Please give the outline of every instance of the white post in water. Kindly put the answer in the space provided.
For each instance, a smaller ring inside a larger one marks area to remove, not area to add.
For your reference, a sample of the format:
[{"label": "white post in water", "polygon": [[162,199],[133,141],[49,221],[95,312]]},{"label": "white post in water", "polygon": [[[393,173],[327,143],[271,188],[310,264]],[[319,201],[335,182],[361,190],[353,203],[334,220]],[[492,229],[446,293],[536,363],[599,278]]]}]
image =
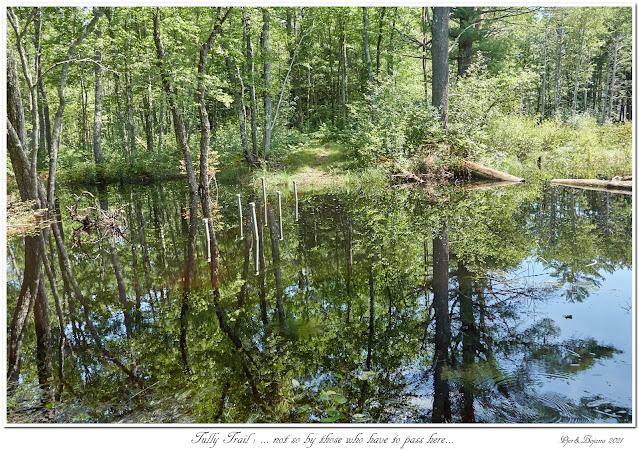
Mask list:
[{"label": "white post in water", "polygon": [[239,215],[239,229],[240,231],[239,240],[243,240],[243,218],[242,211],[241,198],[241,194],[237,193],[237,199]]},{"label": "white post in water", "polygon": [[293,184],[294,193],[295,201],[295,221],[298,221],[298,200],[297,187],[297,183],[294,179]]},{"label": "white post in water", "polygon": [[281,198],[281,193],[280,191],[276,191],[278,200],[278,213],[279,217],[280,233],[280,240],[283,240],[283,228],[282,217]]},{"label": "white post in water", "polygon": [[206,240],[207,258],[207,262],[210,262],[211,260],[210,238],[210,233],[208,224],[209,222],[207,218],[202,219],[204,223],[204,227],[206,231]]},{"label": "white post in water", "polygon": [[255,262],[254,266],[255,270],[255,274],[258,275],[259,273],[259,246],[258,227],[256,215],[255,202],[250,202],[249,204],[251,212],[251,216],[253,224],[254,229],[255,245],[255,251],[254,255]]},{"label": "white post in water", "polygon": [[268,226],[267,211],[267,197],[265,183],[265,178],[261,176],[262,187],[263,193],[263,197],[264,217],[264,226]]}]

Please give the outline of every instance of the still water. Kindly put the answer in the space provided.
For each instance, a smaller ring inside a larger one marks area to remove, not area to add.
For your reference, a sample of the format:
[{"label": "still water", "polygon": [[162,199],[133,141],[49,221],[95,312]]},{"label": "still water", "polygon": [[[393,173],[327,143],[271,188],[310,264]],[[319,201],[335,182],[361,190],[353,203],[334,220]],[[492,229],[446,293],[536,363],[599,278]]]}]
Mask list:
[{"label": "still water", "polygon": [[[97,241],[96,234],[77,232],[65,209],[76,202],[71,193],[61,201],[66,244],[75,277],[89,304],[89,318],[102,343],[92,334],[72,290],[58,277],[68,343],[53,420],[61,422],[270,422],[274,423],[309,422],[423,423],[428,422],[535,423],[561,422],[628,423],[632,422],[632,196],[551,186],[516,185],[469,191],[457,187],[431,191],[392,188],[384,191],[317,193],[301,185],[296,221],[293,192],[283,192],[281,237],[276,195],[269,190],[266,217],[261,193],[221,184],[214,228],[219,248],[219,298],[212,295],[209,252],[203,220],[190,221],[186,183],[180,181],[147,186],[109,186],[107,192],[93,192],[103,208],[121,208],[120,234]],[[31,329],[26,335],[17,409],[36,398],[35,338]],[[8,323],[20,289],[19,270],[25,267],[21,240],[9,241],[12,252],[8,262]],[[256,202],[258,240],[254,235],[248,201]],[[243,239],[239,239],[238,192],[243,206]],[[189,240],[195,245],[192,276],[189,269]],[[55,248],[50,246],[50,259],[59,273]],[[136,383],[121,367],[129,368],[138,379]],[[92,205],[91,200],[82,199],[79,207]],[[52,327],[53,343],[60,333]],[[12,420],[30,420],[28,414]],[[122,269],[116,269],[115,253]]]}]

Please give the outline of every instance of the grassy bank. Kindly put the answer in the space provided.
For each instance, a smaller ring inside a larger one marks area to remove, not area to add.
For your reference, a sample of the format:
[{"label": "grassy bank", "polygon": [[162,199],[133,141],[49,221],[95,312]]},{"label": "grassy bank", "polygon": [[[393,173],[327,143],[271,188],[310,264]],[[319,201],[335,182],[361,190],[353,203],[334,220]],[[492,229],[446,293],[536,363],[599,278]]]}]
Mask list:
[{"label": "grassy bank", "polygon": [[[387,183],[387,175],[381,167],[373,166],[363,168],[354,166],[352,158],[346,148],[341,144],[332,142],[328,143],[321,143],[317,141],[312,141],[307,144],[289,152],[286,157],[274,163],[272,167],[254,171],[249,177],[248,181],[257,189],[261,189],[261,177],[265,177],[266,184],[282,191],[293,191],[293,181],[297,181],[298,192],[307,192],[327,190],[361,190],[381,188]],[[220,175],[224,176],[224,171],[222,167]]]},{"label": "grassy bank", "polygon": [[534,118],[515,116],[496,121],[488,132],[485,141],[485,149],[482,160],[488,165],[528,179],[575,178],[603,178],[610,179],[614,176],[632,176],[632,122],[599,125],[592,117],[579,117],[567,123],[549,120],[539,125]]}]

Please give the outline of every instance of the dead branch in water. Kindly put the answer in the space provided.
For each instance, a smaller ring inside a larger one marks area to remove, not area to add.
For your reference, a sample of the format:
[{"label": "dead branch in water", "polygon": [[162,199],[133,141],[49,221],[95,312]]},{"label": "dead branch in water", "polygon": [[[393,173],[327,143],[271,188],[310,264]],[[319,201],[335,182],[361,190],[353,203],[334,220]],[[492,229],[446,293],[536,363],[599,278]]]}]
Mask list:
[{"label": "dead branch in water", "polygon": [[[76,195],[76,203],[72,206],[66,206],[72,220],[82,226],[73,230],[73,247],[79,246],[84,251],[82,244],[87,243],[100,245],[104,238],[119,237],[129,242],[124,236],[121,227],[126,227],[126,221],[123,208],[102,209],[94,195],[87,191],[83,191],[81,195]],[[79,208],[80,201],[86,197],[91,197],[93,200],[93,206]],[[84,243],[82,236],[96,234],[98,238]]]}]

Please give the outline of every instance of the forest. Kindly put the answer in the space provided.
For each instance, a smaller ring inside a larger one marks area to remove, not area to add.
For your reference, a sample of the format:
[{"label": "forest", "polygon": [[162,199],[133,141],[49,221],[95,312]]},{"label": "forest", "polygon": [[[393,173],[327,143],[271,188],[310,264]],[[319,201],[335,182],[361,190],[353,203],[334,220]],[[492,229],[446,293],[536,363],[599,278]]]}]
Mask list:
[{"label": "forest", "polygon": [[[10,423],[201,423],[234,422],[467,423],[632,422],[632,199],[633,153],[632,7],[58,7],[6,7],[7,128],[6,275],[7,416]],[[618,381],[614,386],[592,383],[596,370]]]}]

